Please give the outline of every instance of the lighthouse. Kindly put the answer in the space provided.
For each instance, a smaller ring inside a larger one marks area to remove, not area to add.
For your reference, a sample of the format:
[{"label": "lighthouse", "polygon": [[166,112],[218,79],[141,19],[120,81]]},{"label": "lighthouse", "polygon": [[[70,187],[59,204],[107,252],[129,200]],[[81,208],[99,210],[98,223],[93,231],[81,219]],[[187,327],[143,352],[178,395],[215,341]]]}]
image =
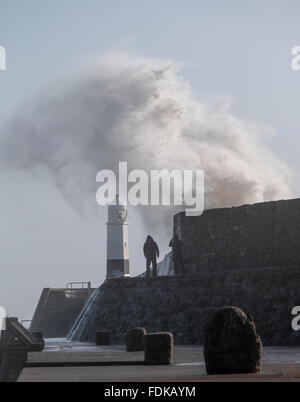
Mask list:
[{"label": "lighthouse", "polygon": [[108,205],[107,239],[107,279],[113,278],[128,277],[130,276],[129,269],[129,258],[128,235],[127,206],[121,202],[117,195],[117,201],[115,205],[111,204]]}]

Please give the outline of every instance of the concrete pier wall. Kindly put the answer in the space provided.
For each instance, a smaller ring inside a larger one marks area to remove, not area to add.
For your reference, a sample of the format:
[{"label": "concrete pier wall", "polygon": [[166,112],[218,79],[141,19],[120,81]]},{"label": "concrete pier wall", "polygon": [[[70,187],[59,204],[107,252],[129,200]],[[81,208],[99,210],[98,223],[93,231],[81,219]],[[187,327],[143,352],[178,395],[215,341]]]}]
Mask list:
[{"label": "concrete pier wall", "polygon": [[62,338],[67,336],[94,289],[55,289],[47,288],[42,291],[40,299],[35,312],[29,329],[33,332],[42,332],[44,338]]}]

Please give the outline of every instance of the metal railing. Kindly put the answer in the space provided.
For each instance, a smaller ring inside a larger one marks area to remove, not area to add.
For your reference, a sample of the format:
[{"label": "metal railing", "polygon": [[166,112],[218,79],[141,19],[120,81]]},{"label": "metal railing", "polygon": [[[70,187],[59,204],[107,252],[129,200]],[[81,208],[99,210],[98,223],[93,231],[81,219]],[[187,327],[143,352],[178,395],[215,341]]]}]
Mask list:
[{"label": "metal railing", "polygon": [[71,282],[67,283],[66,288],[66,289],[70,290],[68,289],[91,289],[91,281],[87,281],[89,282]]}]

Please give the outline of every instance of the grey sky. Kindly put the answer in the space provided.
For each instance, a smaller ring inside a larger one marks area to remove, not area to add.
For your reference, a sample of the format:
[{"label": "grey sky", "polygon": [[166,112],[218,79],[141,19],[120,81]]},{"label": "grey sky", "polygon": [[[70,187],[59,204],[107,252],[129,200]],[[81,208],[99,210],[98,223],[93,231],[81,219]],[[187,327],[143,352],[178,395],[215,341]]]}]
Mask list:
[{"label": "grey sky", "polygon": [[[300,45],[300,1],[269,0],[246,2],[237,1],[163,0],[0,0],[0,46],[5,46],[7,51],[7,72],[0,72],[0,127],[21,102],[61,74],[106,51],[123,50],[147,56],[169,58],[185,64],[182,74],[190,82],[197,97],[211,103],[228,96],[233,100],[233,113],[244,119],[269,125],[276,130],[277,135],[270,139],[271,149],[295,171],[294,194],[300,196],[299,178],[300,116],[299,110],[300,72],[293,72],[290,67],[292,46]],[[3,249],[1,253],[1,270],[0,301],[10,312],[24,318],[29,316],[43,286],[62,286],[69,280],[91,280],[98,285],[104,277],[102,266],[104,249],[98,226],[103,225],[103,213],[99,211],[99,221],[79,216],[49,183],[44,183],[22,172],[2,173],[1,221],[0,238]],[[140,244],[135,244],[132,252],[135,264],[134,273],[141,272],[143,260],[137,255]],[[144,236],[140,222],[135,229],[135,238]]]}]

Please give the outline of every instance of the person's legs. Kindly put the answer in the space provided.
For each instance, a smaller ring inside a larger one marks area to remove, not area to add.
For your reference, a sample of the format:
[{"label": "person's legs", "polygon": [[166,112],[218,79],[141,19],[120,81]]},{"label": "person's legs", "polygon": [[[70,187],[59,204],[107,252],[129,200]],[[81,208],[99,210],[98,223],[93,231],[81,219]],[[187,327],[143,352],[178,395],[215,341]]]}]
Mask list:
[{"label": "person's legs", "polygon": [[146,261],[146,278],[149,278],[150,276],[150,269],[151,259],[147,258]]},{"label": "person's legs", "polygon": [[176,259],[174,259],[173,262],[173,266],[175,275],[179,275],[178,268],[178,264]]},{"label": "person's legs", "polygon": [[157,262],[155,257],[154,259],[152,259],[153,275],[153,277],[156,277],[157,275]]},{"label": "person's legs", "polygon": [[181,255],[179,257],[179,264],[178,264],[180,267],[180,271],[183,276],[186,272],[185,271],[185,269],[183,259]]}]

